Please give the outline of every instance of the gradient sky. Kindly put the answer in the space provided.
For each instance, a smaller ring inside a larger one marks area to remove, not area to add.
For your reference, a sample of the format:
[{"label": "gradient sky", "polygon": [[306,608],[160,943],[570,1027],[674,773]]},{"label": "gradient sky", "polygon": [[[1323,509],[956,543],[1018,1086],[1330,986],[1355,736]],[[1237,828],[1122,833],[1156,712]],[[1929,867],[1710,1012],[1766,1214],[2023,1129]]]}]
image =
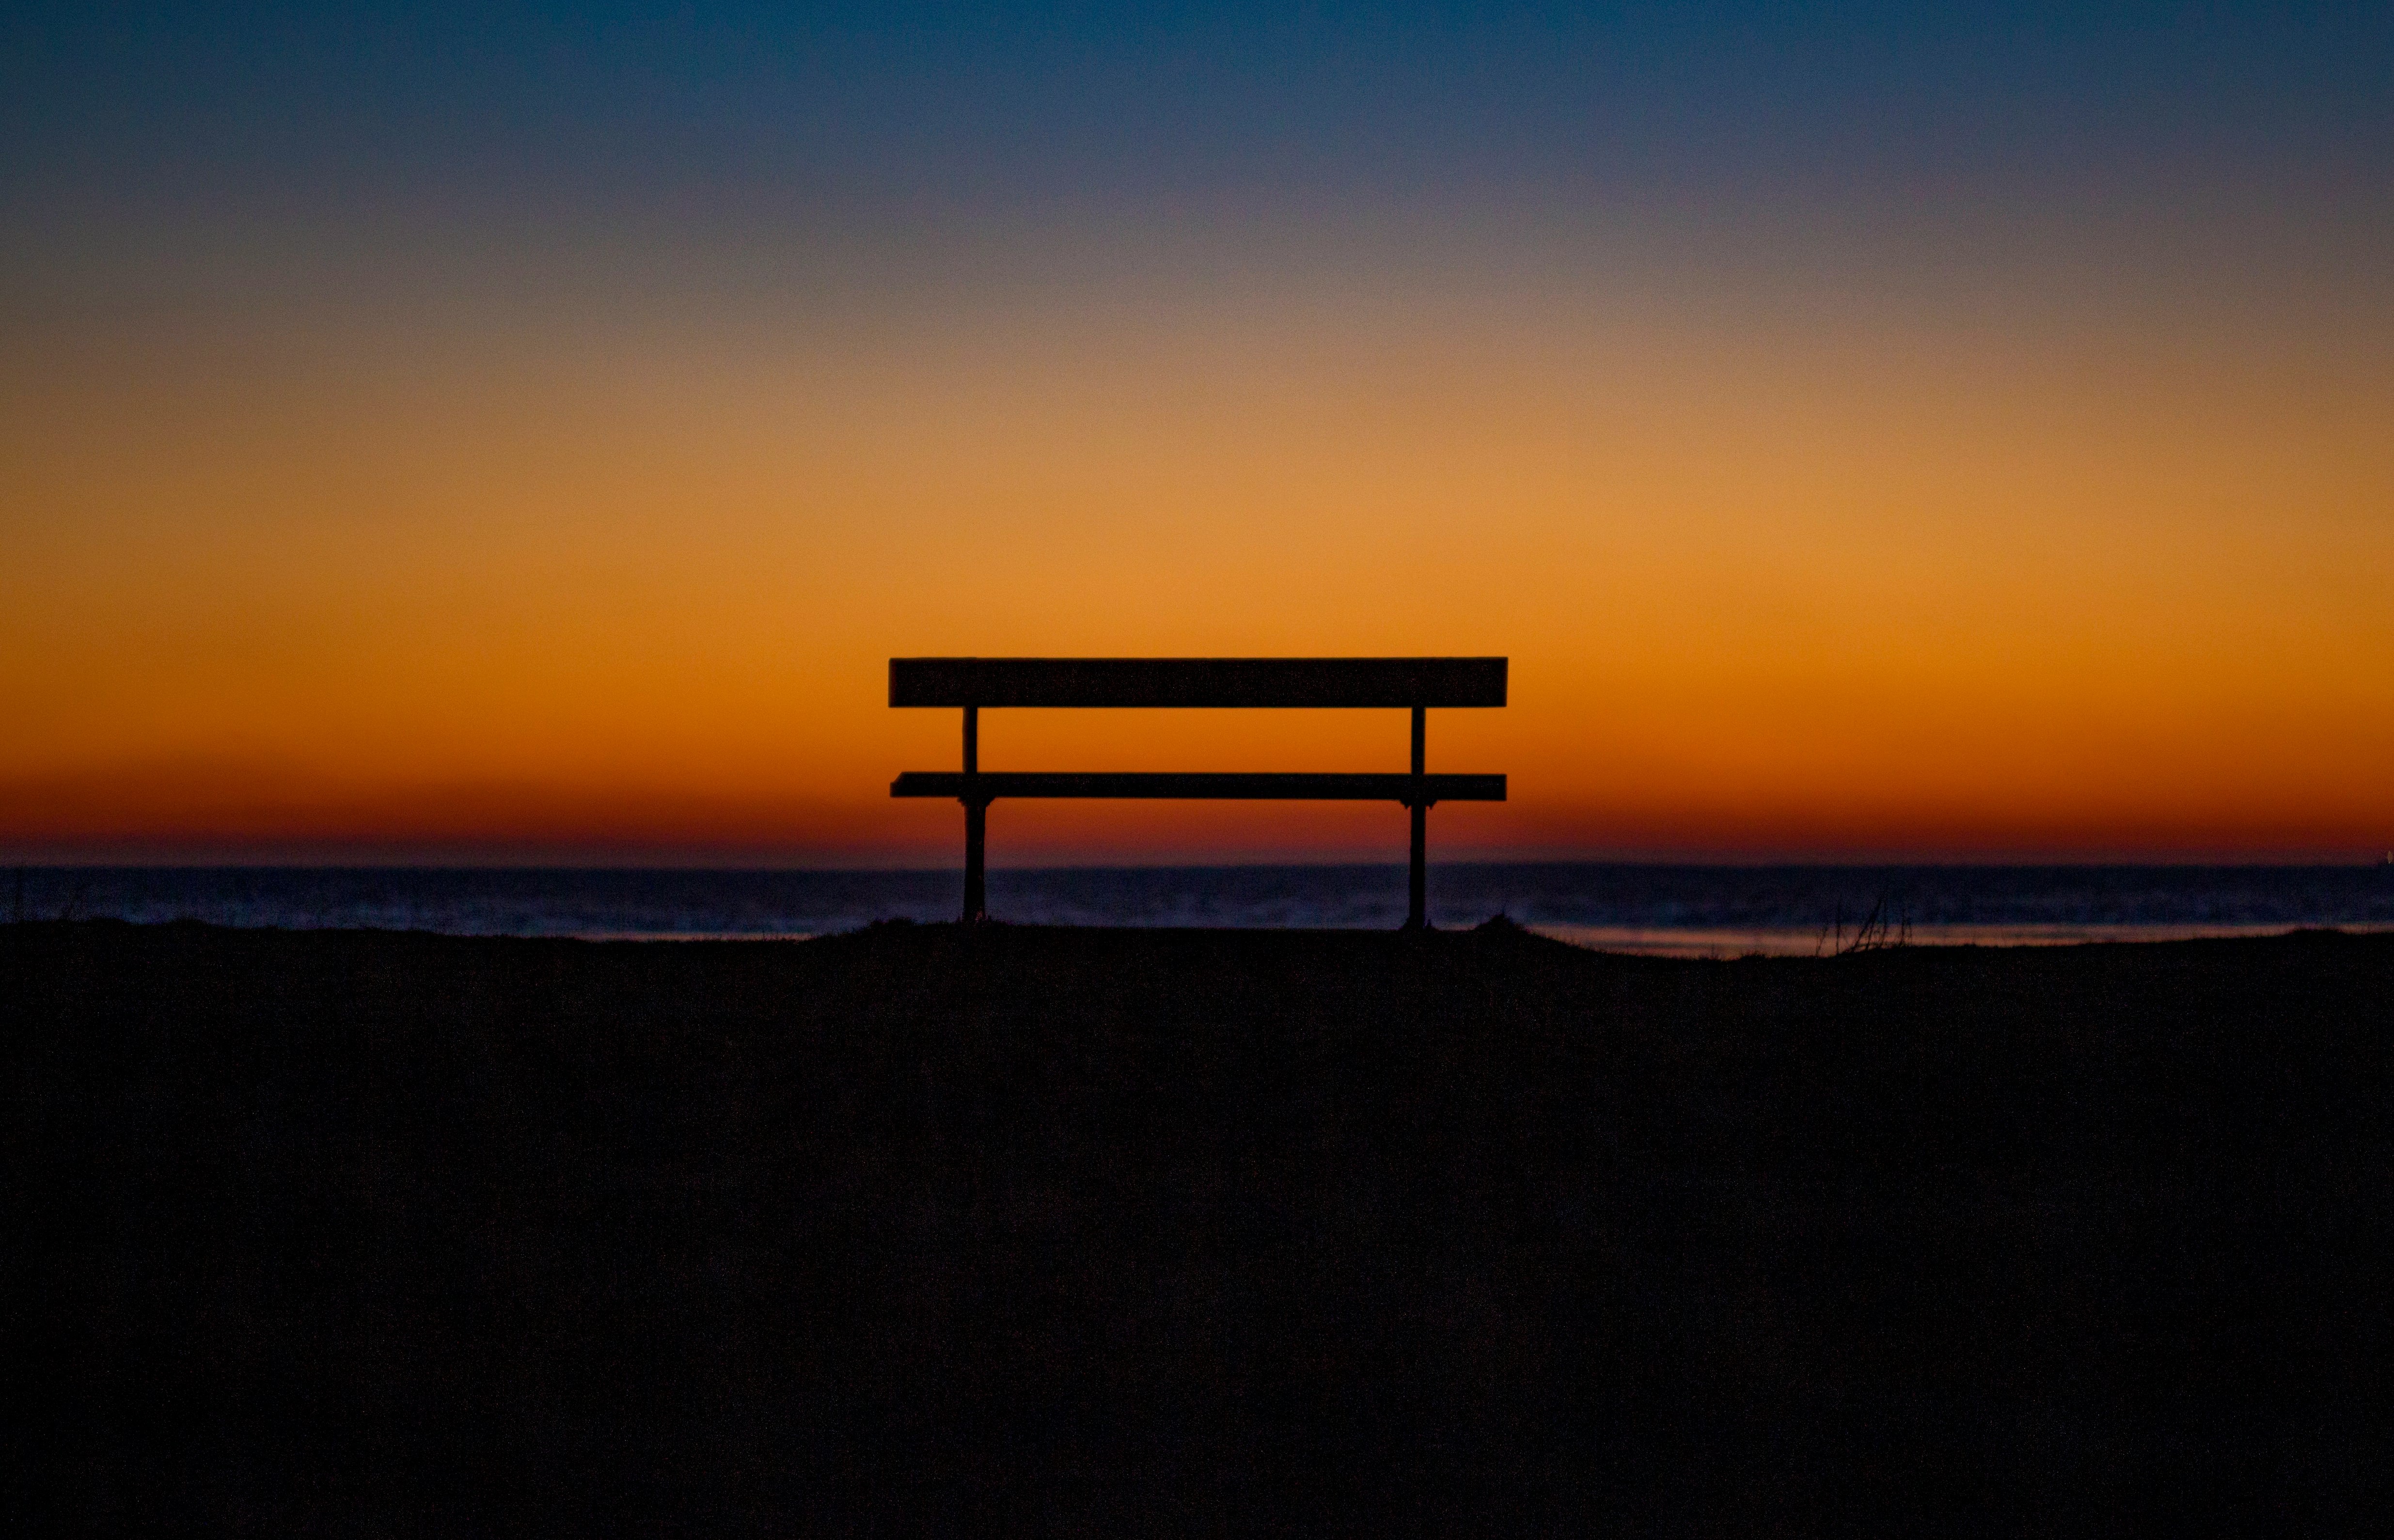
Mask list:
[{"label": "gradient sky", "polygon": [[[1437,811],[1442,857],[2370,859],[2394,843],[2394,11],[2386,7],[11,7],[0,51],[0,859],[954,862],[958,810],[887,797],[892,774],[955,762],[956,714],[886,708],[891,654],[1509,654],[1512,706],[1432,716],[1431,768],[1509,772],[1511,802]],[[984,722],[983,764],[1012,769],[1402,769],[1401,713],[1019,713]],[[991,821],[995,862],[1401,858],[1397,807],[1002,803]]]}]

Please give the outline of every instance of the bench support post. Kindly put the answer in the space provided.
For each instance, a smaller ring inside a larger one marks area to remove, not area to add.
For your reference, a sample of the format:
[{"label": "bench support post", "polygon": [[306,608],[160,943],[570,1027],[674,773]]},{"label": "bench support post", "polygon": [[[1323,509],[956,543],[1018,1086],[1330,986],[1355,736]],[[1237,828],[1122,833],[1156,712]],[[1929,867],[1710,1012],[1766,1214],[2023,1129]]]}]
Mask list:
[{"label": "bench support post", "polygon": [[985,872],[985,848],[987,800],[978,796],[978,705],[964,706],[963,744],[963,768],[966,778],[966,864],[962,920],[969,926],[986,919]]},{"label": "bench support post", "polygon": [[967,925],[986,920],[985,877],[984,864],[987,803],[971,801],[966,804],[967,836],[966,873],[963,920]]},{"label": "bench support post", "polygon": [[1418,780],[1426,771],[1426,708],[1417,704],[1411,708],[1411,771],[1417,780],[1409,807],[1411,829],[1408,930],[1426,929],[1426,817],[1427,809]]}]

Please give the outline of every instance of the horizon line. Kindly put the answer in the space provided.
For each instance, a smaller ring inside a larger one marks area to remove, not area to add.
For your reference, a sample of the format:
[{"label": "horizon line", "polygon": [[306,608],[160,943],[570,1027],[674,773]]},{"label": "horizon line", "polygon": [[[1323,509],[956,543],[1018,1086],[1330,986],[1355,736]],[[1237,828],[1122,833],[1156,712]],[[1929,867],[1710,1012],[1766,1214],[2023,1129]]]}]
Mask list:
[{"label": "horizon line", "polygon": [[[0,872],[152,871],[547,873],[779,874],[836,875],[961,875],[962,865],[738,864],[716,862],[480,862],[335,860],[236,861],[168,859],[149,861],[91,860],[0,862]],[[1738,870],[1829,869],[2036,869],[2040,868],[2317,870],[2394,870],[2394,849],[2376,859],[2227,859],[2199,856],[2112,858],[1784,858],[1567,857],[1432,861],[1437,868],[1601,867]],[[1238,870],[1404,871],[1407,862],[1395,861],[1250,861],[990,864],[991,874],[1234,871]]]}]

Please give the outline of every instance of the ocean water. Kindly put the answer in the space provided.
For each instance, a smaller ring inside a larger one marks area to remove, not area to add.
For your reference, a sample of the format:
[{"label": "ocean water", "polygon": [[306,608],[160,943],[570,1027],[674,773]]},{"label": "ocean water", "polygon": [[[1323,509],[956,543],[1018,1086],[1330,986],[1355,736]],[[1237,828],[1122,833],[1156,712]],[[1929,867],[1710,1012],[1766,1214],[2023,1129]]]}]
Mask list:
[{"label": "ocean water", "polygon": [[[1561,939],[1603,949],[1684,955],[1804,954],[1850,945],[1866,924],[1879,939],[1937,943],[2031,944],[2274,933],[2303,927],[2394,930],[2394,866],[1714,866],[1585,863],[1451,863],[1429,869],[1430,919],[1439,928],[1466,928],[1499,915]],[[32,868],[0,874],[0,917],[111,916],[149,924],[185,918],[241,927],[403,928],[458,934],[641,938],[807,937],[857,928],[876,919],[950,920],[960,903],[961,872],[188,867]],[[993,915],[1019,924],[1394,928],[1405,915],[1405,871],[1398,865],[997,870],[988,877]]]}]

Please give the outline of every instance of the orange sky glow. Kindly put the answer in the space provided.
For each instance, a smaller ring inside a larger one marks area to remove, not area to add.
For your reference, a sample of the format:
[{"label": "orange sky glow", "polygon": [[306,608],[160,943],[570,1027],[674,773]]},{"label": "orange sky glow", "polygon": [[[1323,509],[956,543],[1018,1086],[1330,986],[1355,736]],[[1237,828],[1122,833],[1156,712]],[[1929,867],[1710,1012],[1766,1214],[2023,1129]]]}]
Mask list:
[{"label": "orange sky glow", "polygon": [[[1550,241],[1551,261],[1462,223],[1304,241],[1267,225],[1204,238],[1055,231],[931,265],[851,253],[789,266],[701,252],[704,283],[617,266],[393,282],[362,256],[296,279],[50,289],[10,309],[0,361],[0,855],[12,860],[592,861],[896,865],[954,862],[958,809],[887,796],[897,771],[954,765],[956,714],[886,707],[890,655],[1506,654],[1512,705],[1431,716],[1430,768],[1508,772],[1511,801],[1432,816],[1441,859],[2374,859],[2394,835],[2394,327],[2382,294],[2274,294],[2259,306],[2164,284],[2134,303],[2052,301],[2031,257],[1953,272],[1820,258],[1802,275],[1685,258],[1696,244]],[[1401,713],[1019,713],[986,717],[982,764],[992,769],[1402,769]],[[1395,806],[1001,804],[991,823],[995,862],[1401,859],[1404,813]]]}]

